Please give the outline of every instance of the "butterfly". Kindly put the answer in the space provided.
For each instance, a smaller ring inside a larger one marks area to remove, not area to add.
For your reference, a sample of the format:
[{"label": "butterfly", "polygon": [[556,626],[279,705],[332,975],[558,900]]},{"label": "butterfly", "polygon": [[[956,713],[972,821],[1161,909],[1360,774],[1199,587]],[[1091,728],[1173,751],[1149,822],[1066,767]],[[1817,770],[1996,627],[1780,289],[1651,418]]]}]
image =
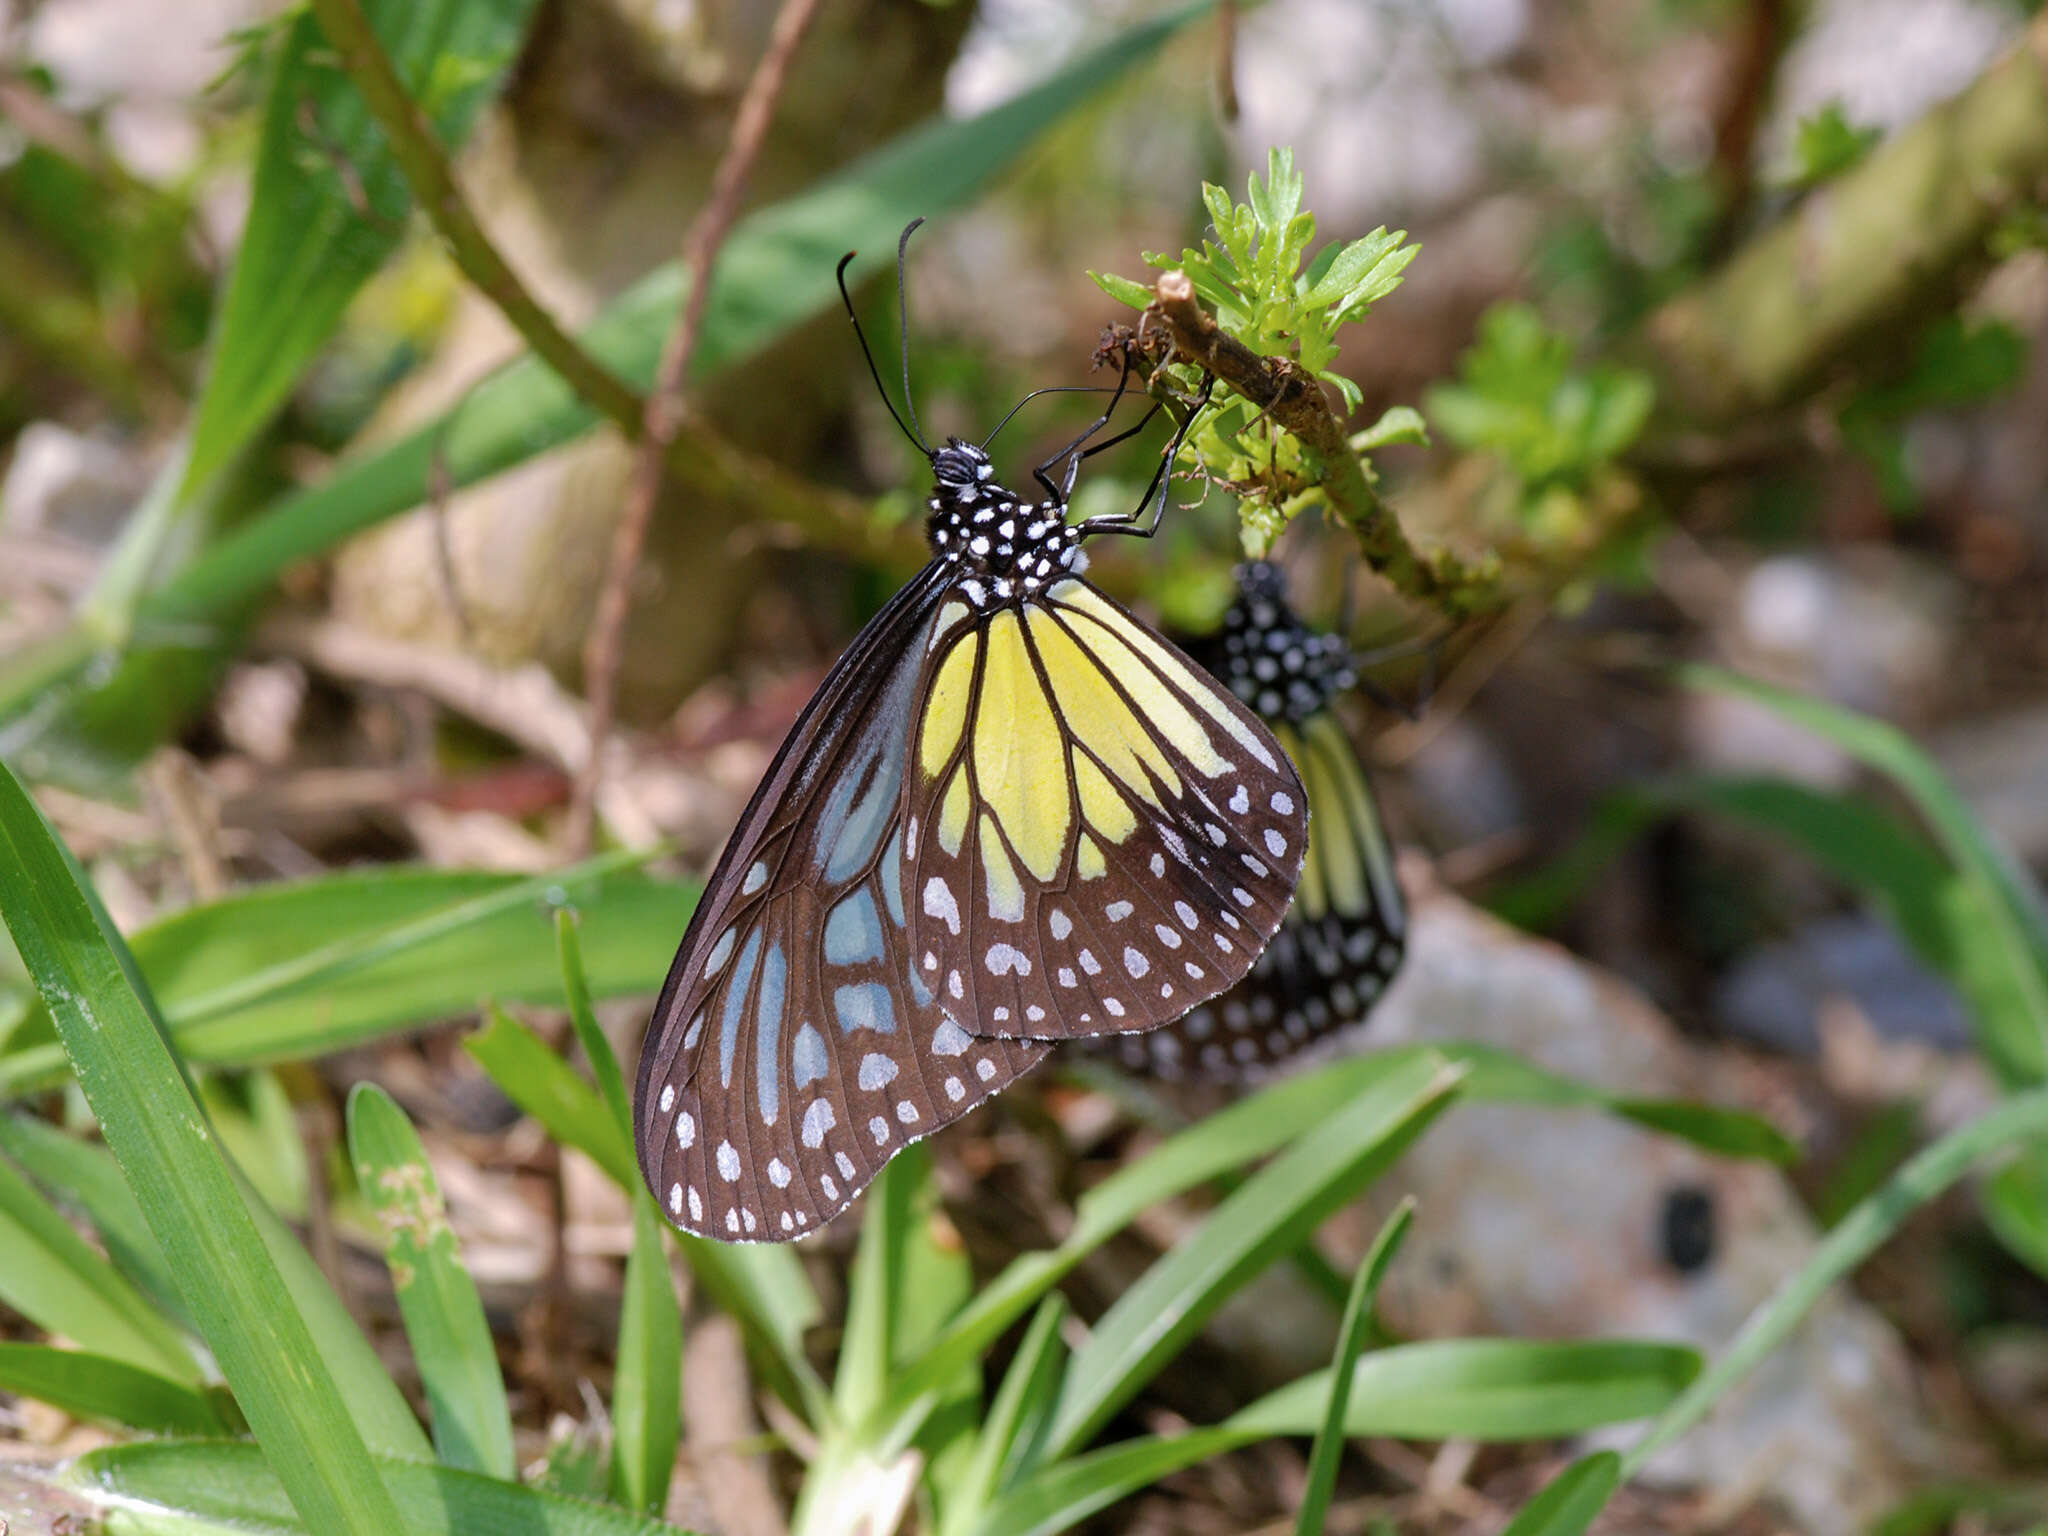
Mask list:
[{"label": "butterfly", "polygon": [[1239,981],[1280,924],[1307,854],[1306,791],[1275,735],[1225,686],[1086,580],[1085,540],[1100,533],[1149,537],[1164,506],[1169,470],[1201,403],[1186,415],[1134,512],[1066,521],[1080,462],[1143,428],[1088,445],[1108,425],[1132,373],[1129,350],[1108,412],[1034,474],[1046,495],[1030,502],[997,482],[985,442],[925,443],[912,405],[904,324],[906,421],[895,411],[844,287],[840,289],[868,366],[898,426],[929,460],[928,563],[859,633],[801,714],[731,836],[681,943],[643,1041],[634,1126],[642,1175],[672,1222],[689,1233],[725,1240],[783,1241],[814,1231],[847,1206],[894,1154],[1003,1089],[1063,1039],[1159,1027]]},{"label": "butterfly", "polygon": [[1400,967],[1405,954],[1406,910],[1365,770],[1331,704],[1356,682],[1345,638],[1307,628],[1287,603],[1282,570],[1271,562],[1253,561],[1238,568],[1238,594],[1219,632],[1195,652],[1228,687],[1268,723],[1306,782],[1312,819],[1307,861],[1286,921],[1245,978],[1220,998],[1200,1004],[1170,1028],[1092,1044],[1130,1068],[1163,1078],[1256,1079],[1316,1043],[1362,1022]]}]

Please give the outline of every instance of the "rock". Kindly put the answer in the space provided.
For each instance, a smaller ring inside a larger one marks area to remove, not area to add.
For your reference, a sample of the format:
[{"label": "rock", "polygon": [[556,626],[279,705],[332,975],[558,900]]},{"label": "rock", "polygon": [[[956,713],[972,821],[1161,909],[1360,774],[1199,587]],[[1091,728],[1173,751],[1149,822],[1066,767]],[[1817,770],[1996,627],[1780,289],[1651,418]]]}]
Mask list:
[{"label": "rock", "polygon": [[1852,999],[1883,1039],[1919,1042],[1952,1051],[1968,1049],[1972,1038],[1963,1005],[1945,981],[1922,966],[1890,924],[1875,916],[1860,913],[1827,917],[1804,928],[1791,940],[1758,950],[1738,965],[1716,987],[1713,1009],[1718,1026],[1733,1038],[1802,1056],[1819,1051],[1818,1011],[1831,995]]},{"label": "rock", "polygon": [[17,437],[4,481],[0,481],[0,529],[13,533],[53,534],[89,548],[103,548],[117,535],[148,482],[148,469],[131,452],[100,439],[50,422],[36,422],[24,427]]}]

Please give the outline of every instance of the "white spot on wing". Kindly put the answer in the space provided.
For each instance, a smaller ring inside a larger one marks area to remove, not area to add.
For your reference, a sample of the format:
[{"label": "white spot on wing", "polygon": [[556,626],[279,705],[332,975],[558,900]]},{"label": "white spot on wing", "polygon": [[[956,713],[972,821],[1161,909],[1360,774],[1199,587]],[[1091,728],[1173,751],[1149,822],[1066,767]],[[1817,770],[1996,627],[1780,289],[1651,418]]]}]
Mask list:
[{"label": "white spot on wing", "polygon": [[739,1178],[741,1167],[738,1153],[729,1141],[722,1140],[717,1148],[716,1159],[718,1170],[722,1178],[729,1182],[735,1181]]}]

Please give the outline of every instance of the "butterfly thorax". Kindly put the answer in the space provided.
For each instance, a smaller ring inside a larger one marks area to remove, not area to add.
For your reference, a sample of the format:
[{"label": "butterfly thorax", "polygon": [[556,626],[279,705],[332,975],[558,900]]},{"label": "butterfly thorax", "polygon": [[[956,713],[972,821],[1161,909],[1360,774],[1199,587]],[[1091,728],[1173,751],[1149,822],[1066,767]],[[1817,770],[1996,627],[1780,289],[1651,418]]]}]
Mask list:
[{"label": "butterfly thorax", "polygon": [[1083,574],[1087,564],[1079,529],[1065,521],[1065,506],[1054,500],[1028,502],[994,480],[992,462],[979,447],[950,438],[946,447],[933,452],[934,488],[928,500],[927,538],[935,558],[961,566],[962,585],[978,609],[1031,595],[1069,576]]},{"label": "butterfly thorax", "polygon": [[1239,699],[1269,721],[1288,720],[1298,722],[1327,708],[1331,699],[1355,684],[1348,646],[1340,635],[1319,633],[1305,626],[1286,601],[1281,570],[1268,561],[1249,562],[1238,572],[1240,596],[1230,609],[1206,660]]}]

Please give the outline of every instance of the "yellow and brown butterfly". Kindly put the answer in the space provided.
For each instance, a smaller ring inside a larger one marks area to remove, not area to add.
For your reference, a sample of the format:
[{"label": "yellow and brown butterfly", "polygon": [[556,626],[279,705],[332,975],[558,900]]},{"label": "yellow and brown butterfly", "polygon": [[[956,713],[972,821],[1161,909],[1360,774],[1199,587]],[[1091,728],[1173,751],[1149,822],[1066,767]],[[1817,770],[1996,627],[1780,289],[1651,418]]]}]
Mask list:
[{"label": "yellow and brown butterfly", "polygon": [[1097,1043],[1095,1048],[1131,1069],[1167,1079],[1252,1080],[1290,1062],[1313,1047],[1363,1023],[1406,955],[1406,910],[1366,772],[1333,705],[1356,681],[1347,640],[1306,627],[1287,602],[1283,571],[1271,562],[1255,561],[1238,568],[1238,594],[1219,633],[1192,647],[1193,654],[1269,724],[1306,783],[1311,819],[1308,858],[1285,922],[1244,980],[1168,1028]]},{"label": "yellow and brown butterfly", "polygon": [[1030,502],[998,483],[984,447],[954,439],[934,450],[899,414],[897,422],[931,462],[927,566],[860,632],[799,718],[727,844],[678,950],[643,1043],[634,1116],[642,1174],[671,1220],[685,1231],[730,1241],[782,1241],[819,1229],[903,1147],[957,1118],[1041,1060],[1058,1040],[1160,1027],[1238,982],[1278,927],[1307,855],[1306,795],[1285,749],[1227,688],[1086,580],[1083,541],[1096,533],[1151,534],[1189,413],[1134,514],[1068,523],[1067,504],[1081,459],[1132,434],[1085,447],[1116,410],[1115,399],[1093,429],[1034,472],[1047,495]]}]

